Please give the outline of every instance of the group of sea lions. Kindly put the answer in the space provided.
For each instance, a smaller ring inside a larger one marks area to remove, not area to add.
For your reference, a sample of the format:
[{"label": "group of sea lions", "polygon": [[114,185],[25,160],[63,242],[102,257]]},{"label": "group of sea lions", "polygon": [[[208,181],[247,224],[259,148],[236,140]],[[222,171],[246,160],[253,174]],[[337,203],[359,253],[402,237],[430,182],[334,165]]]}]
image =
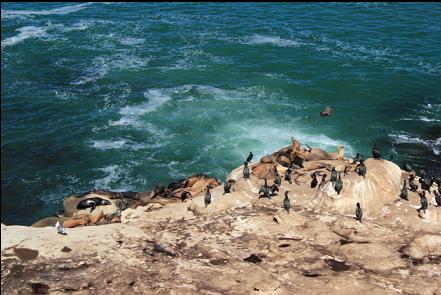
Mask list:
[{"label": "group of sea lions", "polygon": [[220,182],[216,178],[203,174],[194,174],[185,179],[181,179],[170,183],[166,188],[160,184],[155,186],[152,192],[116,192],[101,190],[95,190],[87,192],[81,195],[74,195],[65,199],[63,205],[63,211],[52,217],[45,218],[36,222],[31,226],[36,227],[53,226],[58,222],[67,228],[90,225],[98,225],[121,222],[121,212],[128,208],[136,208],[139,206],[145,206],[151,203],[168,204],[166,203],[184,201],[198,195],[208,188],[213,188],[219,186]]}]

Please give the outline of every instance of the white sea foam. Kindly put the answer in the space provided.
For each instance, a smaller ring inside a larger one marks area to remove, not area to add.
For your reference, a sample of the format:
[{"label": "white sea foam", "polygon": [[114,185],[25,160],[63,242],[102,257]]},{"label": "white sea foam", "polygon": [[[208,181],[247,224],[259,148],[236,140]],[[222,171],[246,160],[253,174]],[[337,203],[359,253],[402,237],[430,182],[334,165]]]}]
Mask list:
[{"label": "white sea foam", "polygon": [[287,39],[280,38],[279,36],[268,36],[255,34],[251,36],[240,39],[240,43],[252,45],[269,44],[273,44],[271,45],[282,47],[297,46],[301,45],[298,41]]},{"label": "white sea foam", "polygon": [[78,11],[85,9],[90,5],[94,3],[91,2],[87,2],[89,3],[84,3],[76,5],[70,6],[65,6],[58,8],[46,10],[37,10],[39,11],[31,10],[1,10],[1,17],[12,15],[60,15],[72,13]]},{"label": "white sea foam", "polygon": [[122,179],[124,174],[128,174],[126,170],[117,165],[109,165],[109,166],[102,168],[97,169],[102,172],[106,173],[106,176],[100,179],[95,180],[94,183],[95,188],[100,189],[112,189],[112,184],[121,179]]},{"label": "white sea foam", "polygon": [[76,80],[70,83],[73,85],[81,85],[85,84],[89,82],[93,82],[102,78],[108,73],[110,69],[110,65],[106,59],[102,57],[99,57],[94,59],[92,67],[88,68],[85,72],[85,75]]},{"label": "white sea foam", "polygon": [[124,45],[137,45],[141,44],[145,42],[145,39],[137,38],[123,38],[118,41]]},{"label": "white sea foam", "polygon": [[46,30],[47,32],[48,27],[46,27],[26,26],[15,30],[21,32],[17,35],[12,37],[6,38],[0,42],[2,47],[14,45],[27,39],[32,38],[46,37],[47,35]]},{"label": "white sea foam", "polygon": [[395,143],[406,143],[421,144],[426,146],[432,149],[432,150],[435,155],[439,155],[440,154],[441,144],[441,137],[433,140],[428,140],[422,139],[414,135],[407,133],[392,133],[388,135],[393,138]]},{"label": "white sea foam", "polygon": [[93,147],[100,150],[123,149],[132,150],[136,150],[134,151],[145,149],[157,148],[161,146],[161,144],[152,144],[154,145],[143,143],[137,143],[130,140],[124,139],[120,139],[116,140],[98,140],[92,141],[92,147]]}]

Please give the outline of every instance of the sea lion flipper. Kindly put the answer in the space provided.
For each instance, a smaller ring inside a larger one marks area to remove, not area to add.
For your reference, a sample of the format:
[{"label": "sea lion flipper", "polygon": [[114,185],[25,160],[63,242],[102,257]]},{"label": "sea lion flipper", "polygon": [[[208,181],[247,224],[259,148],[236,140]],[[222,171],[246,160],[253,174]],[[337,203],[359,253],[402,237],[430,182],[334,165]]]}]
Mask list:
[{"label": "sea lion flipper", "polygon": [[94,207],[91,207],[90,213],[92,213],[96,207],[97,206],[92,206]]}]

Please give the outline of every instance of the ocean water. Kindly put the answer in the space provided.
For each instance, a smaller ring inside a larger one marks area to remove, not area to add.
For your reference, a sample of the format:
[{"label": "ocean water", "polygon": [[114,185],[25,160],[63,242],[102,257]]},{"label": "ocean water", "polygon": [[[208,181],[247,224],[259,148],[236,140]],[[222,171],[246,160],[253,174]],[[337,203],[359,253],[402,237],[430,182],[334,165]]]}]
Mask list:
[{"label": "ocean water", "polygon": [[[406,160],[439,173],[441,161],[441,3],[147,3],[1,3],[1,219],[2,223],[28,225],[61,209],[65,196],[95,189],[148,191],[156,184],[202,172],[224,179],[228,172],[242,164],[250,150],[258,158],[289,144],[292,135],[303,143],[333,151],[337,145],[344,144],[347,156],[359,152],[369,157],[373,143],[377,143],[386,159],[392,154],[399,165]],[[319,112],[326,106],[334,107],[334,115],[321,118]]]}]

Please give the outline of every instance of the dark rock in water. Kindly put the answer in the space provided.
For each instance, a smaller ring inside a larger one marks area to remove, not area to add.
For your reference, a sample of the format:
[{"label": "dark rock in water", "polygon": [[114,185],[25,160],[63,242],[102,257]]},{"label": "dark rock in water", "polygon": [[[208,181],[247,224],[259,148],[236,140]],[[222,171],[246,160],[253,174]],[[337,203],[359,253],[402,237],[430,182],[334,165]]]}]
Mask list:
[{"label": "dark rock in water", "polygon": [[252,254],[248,257],[243,259],[245,261],[253,263],[261,263],[262,261],[262,259],[257,256],[258,255]]},{"label": "dark rock in water", "polygon": [[346,271],[350,269],[350,266],[345,263],[346,262],[341,262],[334,259],[325,259],[325,262],[329,265],[331,269],[338,272],[342,271]]}]

